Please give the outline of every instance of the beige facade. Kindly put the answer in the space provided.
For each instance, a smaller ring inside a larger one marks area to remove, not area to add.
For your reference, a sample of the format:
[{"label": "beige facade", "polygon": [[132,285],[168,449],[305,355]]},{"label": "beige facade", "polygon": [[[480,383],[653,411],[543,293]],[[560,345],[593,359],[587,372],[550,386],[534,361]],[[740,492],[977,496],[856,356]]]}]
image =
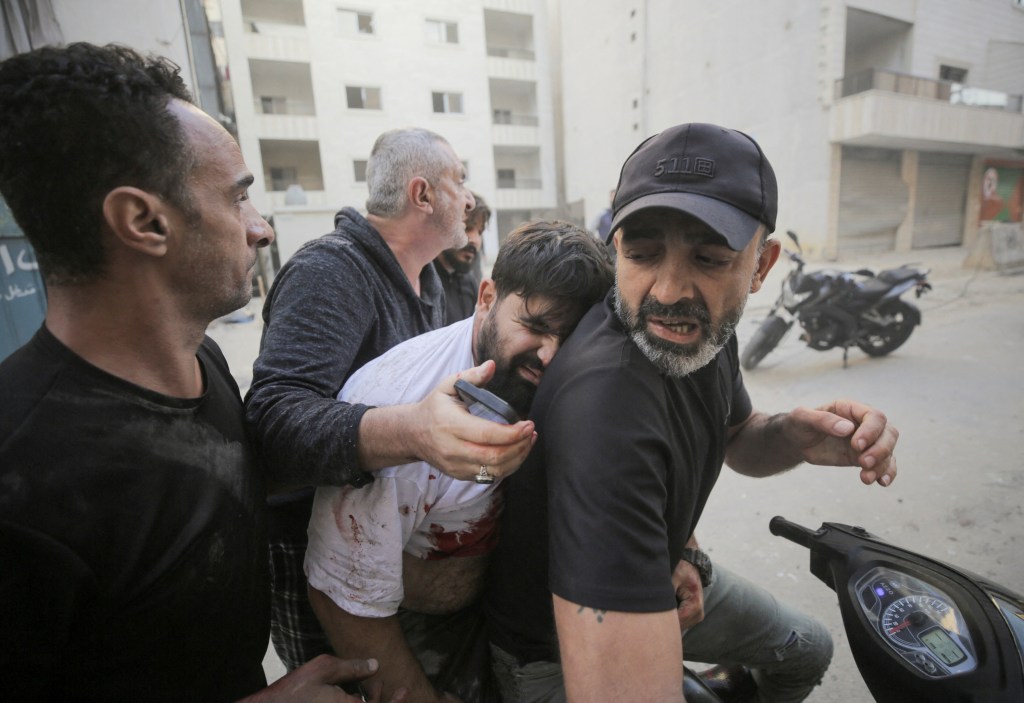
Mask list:
[{"label": "beige facade", "polygon": [[501,237],[518,222],[548,211],[556,205],[554,134],[544,4],[534,0],[351,0],[206,0],[228,69],[224,76],[246,162],[259,176],[251,192],[258,207],[274,219],[279,257],[282,262],[304,242],[331,230],[333,214],[346,204],[363,211],[366,199],[365,166],[376,136],[388,129],[411,126],[426,127],[446,137],[466,164],[471,189],[483,195],[496,214],[484,237],[486,254],[493,259]]},{"label": "beige facade", "polygon": [[679,121],[711,121],[744,130],[760,141],[778,173],[781,193],[779,228],[796,230],[811,253],[831,258],[840,253],[970,244],[979,224],[978,194],[988,165],[1000,163],[1004,180],[1024,168],[1024,40],[1024,7],[1011,0],[984,0],[968,3],[951,0],[835,0],[702,3],[697,0],[649,0],[625,3],[608,0],[562,0],[550,3],[560,25],[561,101],[564,111],[565,199],[581,205],[591,221],[605,205],[622,161],[643,138]]}]

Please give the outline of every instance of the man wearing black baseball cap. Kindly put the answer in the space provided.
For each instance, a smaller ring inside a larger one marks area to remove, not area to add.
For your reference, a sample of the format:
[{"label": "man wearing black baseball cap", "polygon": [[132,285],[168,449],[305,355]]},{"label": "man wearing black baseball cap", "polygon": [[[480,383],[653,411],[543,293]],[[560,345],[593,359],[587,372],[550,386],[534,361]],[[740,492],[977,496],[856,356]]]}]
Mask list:
[{"label": "man wearing black baseball cap", "polygon": [[821,625],[776,602],[767,592],[710,563],[696,547],[694,529],[723,463],[746,475],[767,476],[801,464],[858,466],[862,483],[888,486],[897,474],[893,451],[898,434],[879,411],[849,400],[772,416],[754,410],[743,384],[734,331],[749,293],[758,291],[782,248],[768,236],[775,228],[778,200],[775,173],[755,140],[740,132],[708,124],[683,124],[645,140],[624,163],[616,192],[610,240],[617,251],[616,285],[607,298],[589,311],[546,372],[532,407],[539,439],[523,468],[508,480],[502,537],[493,560],[486,597],[495,667],[506,701],[682,701],[682,653],[753,665],[762,701],[801,701],[820,680],[831,656],[831,642]]}]

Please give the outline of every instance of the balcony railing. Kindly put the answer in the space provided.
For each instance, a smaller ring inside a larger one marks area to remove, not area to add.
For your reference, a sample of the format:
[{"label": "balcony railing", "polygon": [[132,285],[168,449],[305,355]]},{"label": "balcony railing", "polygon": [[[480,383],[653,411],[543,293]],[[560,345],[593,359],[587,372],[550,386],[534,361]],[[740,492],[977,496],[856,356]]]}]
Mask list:
[{"label": "balcony railing", "polygon": [[535,52],[529,49],[513,47],[487,46],[487,55],[492,57],[516,59],[531,61],[535,60]]},{"label": "balcony railing", "polygon": [[254,102],[256,114],[269,115],[294,115],[309,116],[316,115],[313,100],[302,100],[289,98],[258,96]]},{"label": "balcony railing", "polygon": [[869,69],[862,72],[845,76],[835,82],[835,98],[843,98],[873,89],[933,99],[938,101],[984,108],[998,109],[1021,114],[1024,104],[1024,97],[985,89],[970,87],[963,84],[909,75],[881,69]]},{"label": "balcony railing", "polygon": [[508,178],[499,176],[497,179],[497,188],[502,189],[542,189],[542,180],[539,178]]},{"label": "balcony railing", "polygon": [[498,125],[506,125],[529,126],[534,127],[539,125],[539,117],[536,115],[511,113],[511,111],[501,110],[497,109],[493,111],[493,124]]}]

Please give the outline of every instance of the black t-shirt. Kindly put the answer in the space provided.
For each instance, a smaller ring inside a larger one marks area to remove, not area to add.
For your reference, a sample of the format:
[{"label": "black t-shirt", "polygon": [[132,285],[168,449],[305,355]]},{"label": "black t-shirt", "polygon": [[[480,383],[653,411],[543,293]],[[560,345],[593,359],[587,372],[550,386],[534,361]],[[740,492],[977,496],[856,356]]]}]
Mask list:
[{"label": "black t-shirt", "polygon": [[435,258],[433,265],[441,282],[445,297],[445,325],[449,325],[472,316],[475,311],[480,281],[473,272],[462,273],[456,272],[448,272],[439,260]]},{"label": "black t-shirt", "polygon": [[0,622],[0,697],[10,700],[229,701],[254,692],[266,684],[262,663],[269,635],[269,588],[264,516],[265,480],[256,470],[245,435],[240,396],[219,348],[207,338],[198,351],[207,390],[200,399],[176,399],[143,389],[97,369],[67,349],[43,327],[29,343],[0,364]]},{"label": "black t-shirt", "polygon": [[663,376],[626,335],[613,309],[611,295],[589,311],[546,371],[530,413],[537,426],[538,442],[521,469],[506,481],[506,498],[501,537],[491,564],[486,595],[492,642],[524,661],[558,661],[550,593],[587,607],[627,612],[659,612],[677,607],[670,576],[685,544],[694,529],[724,460],[728,428],[745,420],[752,409],[740,375],[735,338],[710,364],[681,380]]}]

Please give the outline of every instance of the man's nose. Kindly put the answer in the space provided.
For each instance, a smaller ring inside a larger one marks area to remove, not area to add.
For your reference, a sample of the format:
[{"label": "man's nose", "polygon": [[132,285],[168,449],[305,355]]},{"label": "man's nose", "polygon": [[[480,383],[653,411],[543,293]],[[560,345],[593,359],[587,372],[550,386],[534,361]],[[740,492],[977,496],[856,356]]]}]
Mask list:
[{"label": "man's nose", "polygon": [[264,217],[254,212],[248,223],[247,233],[250,243],[259,248],[268,246],[275,240],[275,232]]},{"label": "man's nose", "polygon": [[664,265],[658,272],[657,279],[651,289],[650,294],[660,303],[669,305],[685,299],[692,299],[696,297],[696,288],[694,284],[694,278],[688,266],[682,264]]},{"label": "man's nose", "polygon": [[467,196],[466,213],[470,212],[475,209],[476,205],[474,196],[473,196],[472,192],[466,189]]},{"label": "man's nose", "polygon": [[553,335],[548,335],[544,340],[537,352],[537,355],[543,367],[546,368],[554,357],[560,347],[561,342],[559,338]]}]

